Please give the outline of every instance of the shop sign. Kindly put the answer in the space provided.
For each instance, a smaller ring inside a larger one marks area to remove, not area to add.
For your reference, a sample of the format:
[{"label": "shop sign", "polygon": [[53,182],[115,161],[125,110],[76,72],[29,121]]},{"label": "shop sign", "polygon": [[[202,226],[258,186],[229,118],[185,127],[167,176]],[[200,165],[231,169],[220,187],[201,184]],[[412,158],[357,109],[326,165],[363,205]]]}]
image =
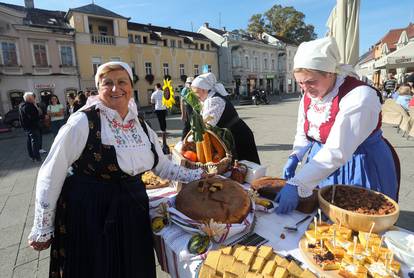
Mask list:
[{"label": "shop sign", "polygon": [[291,85],[292,83],[292,79],[288,79],[288,84]]},{"label": "shop sign", "polygon": [[55,83],[47,84],[38,83],[34,85],[35,89],[51,89],[55,88],[55,84],[53,84]]},{"label": "shop sign", "polygon": [[276,77],[273,75],[267,75],[266,78],[268,79],[272,79]]},{"label": "shop sign", "polygon": [[399,58],[401,59],[396,59],[395,62],[397,64],[404,63],[408,63],[412,61],[414,59],[410,58]]}]

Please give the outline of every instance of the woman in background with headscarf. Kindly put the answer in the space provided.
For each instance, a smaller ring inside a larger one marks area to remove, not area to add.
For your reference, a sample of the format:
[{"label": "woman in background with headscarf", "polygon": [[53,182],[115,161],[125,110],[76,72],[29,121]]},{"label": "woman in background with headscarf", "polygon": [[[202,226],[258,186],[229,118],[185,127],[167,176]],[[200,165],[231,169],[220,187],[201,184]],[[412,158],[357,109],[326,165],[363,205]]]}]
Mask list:
[{"label": "woman in background with headscarf", "polygon": [[[379,92],[365,83],[355,78],[350,70],[344,65],[339,65],[340,55],[336,41],[332,38],[327,38],[301,43],[294,58],[294,75],[305,95],[301,100],[298,113],[297,130],[293,146],[293,150],[284,169],[284,177],[289,180],[277,197],[279,204],[277,213],[287,213],[296,208],[300,197],[305,198],[311,196],[313,189],[318,186],[322,187],[333,184],[341,184],[356,185],[381,192],[397,200],[398,187],[396,171],[391,150],[382,136],[381,123],[381,96]],[[296,167],[309,150],[308,161],[295,176]]]},{"label": "woman in background with headscarf", "polygon": [[221,83],[217,83],[216,76],[212,73],[205,73],[195,78],[191,84],[191,87],[201,101],[203,105],[201,113],[204,120],[211,125],[229,129],[232,133],[235,143],[235,157],[239,160],[248,160],[260,164],[260,161],[257,150],[253,133],[244,121],[240,119],[238,114],[231,102],[226,97],[228,94],[224,87]]}]

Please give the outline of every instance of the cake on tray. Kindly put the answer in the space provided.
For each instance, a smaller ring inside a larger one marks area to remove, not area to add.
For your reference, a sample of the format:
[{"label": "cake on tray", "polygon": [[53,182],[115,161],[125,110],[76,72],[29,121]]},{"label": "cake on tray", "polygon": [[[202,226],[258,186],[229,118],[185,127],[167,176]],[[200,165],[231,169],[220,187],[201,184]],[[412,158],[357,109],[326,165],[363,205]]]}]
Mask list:
[{"label": "cake on tray", "polygon": [[241,223],[246,217],[250,211],[251,203],[249,196],[238,183],[229,179],[219,178],[210,178],[189,183],[183,186],[181,190],[176,197],[175,204],[176,209],[191,219],[206,223],[212,219],[216,222],[229,224],[232,223]]}]

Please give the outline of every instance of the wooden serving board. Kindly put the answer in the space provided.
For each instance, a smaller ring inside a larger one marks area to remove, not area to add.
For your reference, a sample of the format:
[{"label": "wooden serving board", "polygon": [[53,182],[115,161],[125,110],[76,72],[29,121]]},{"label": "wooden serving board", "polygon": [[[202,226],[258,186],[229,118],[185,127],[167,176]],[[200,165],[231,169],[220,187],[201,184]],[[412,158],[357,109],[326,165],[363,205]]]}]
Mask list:
[{"label": "wooden serving board", "polygon": [[340,271],[336,270],[326,271],[324,270],[318,265],[314,262],[313,255],[311,252],[307,251],[307,241],[305,236],[303,236],[301,240],[299,242],[299,249],[301,253],[306,264],[315,272],[321,277],[340,278],[344,278],[337,273]]}]

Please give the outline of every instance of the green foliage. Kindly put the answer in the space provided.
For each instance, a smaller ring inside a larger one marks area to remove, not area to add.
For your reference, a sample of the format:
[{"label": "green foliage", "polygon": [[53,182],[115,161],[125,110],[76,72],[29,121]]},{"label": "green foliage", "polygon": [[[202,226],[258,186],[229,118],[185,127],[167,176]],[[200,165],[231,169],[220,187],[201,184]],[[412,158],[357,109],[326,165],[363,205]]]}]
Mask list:
[{"label": "green foliage", "polygon": [[249,20],[249,24],[247,29],[247,33],[248,32],[252,34],[260,34],[264,32],[265,30],[265,20],[262,14],[253,14]]},{"label": "green foliage", "polygon": [[305,16],[302,12],[298,11],[293,7],[284,7],[276,4],[262,15],[263,14],[254,14],[250,19],[247,29],[249,33],[258,34],[264,31],[270,34],[285,37],[285,38],[298,43],[311,40],[316,38],[316,34],[314,31],[314,26],[310,24],[305,24],[304,20]]},{"label": "green foliage", "polygon": [[184,98],[184,99],[193,109],[199,113],[201,112],[201,104],[198,98],[195,94],[191,89],[188,89],[188,91]]}]

